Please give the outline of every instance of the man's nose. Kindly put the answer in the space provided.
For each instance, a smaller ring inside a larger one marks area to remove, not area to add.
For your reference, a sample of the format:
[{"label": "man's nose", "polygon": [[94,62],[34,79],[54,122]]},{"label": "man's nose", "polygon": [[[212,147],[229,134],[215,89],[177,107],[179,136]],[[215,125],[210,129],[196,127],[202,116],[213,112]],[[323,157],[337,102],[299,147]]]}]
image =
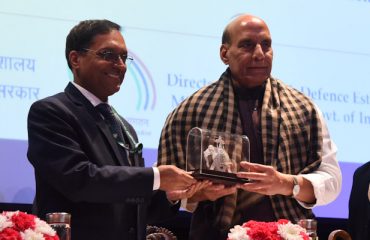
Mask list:
[{"label": "man's nose", "polygon": [[120,56],[119,55],[115,62],[115,65],[124,66],[126,67],[126,59],[124,59]]},{"label": "man's nose", "polygon": [[127,70],[127,68],[125,64],[121,63],[117,63],[113,65],[113,69],[119,73],[121,74],[125,74]]},{"label": "man's nose", "polygon": [[256,44],[253,54],[253,58],[256,60],[263,60],[265,55],[264,54],[263,50],[260,44]]},{"label": "man's nose", "polygon": [[127,67],[126,62],[119,57],[117,60],[114,64],[115,68],[119,68],[121,72],[122,71],[126,71]]}]

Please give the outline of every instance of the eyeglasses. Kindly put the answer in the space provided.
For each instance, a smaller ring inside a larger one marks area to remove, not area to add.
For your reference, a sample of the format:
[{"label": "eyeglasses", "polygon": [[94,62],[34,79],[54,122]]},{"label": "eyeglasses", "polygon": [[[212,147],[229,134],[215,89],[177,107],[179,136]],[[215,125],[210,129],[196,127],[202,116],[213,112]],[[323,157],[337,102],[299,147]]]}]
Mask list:
[{"label": "eyeglasses", "polygon": [[106,50],[99,51],[91,49],[85,48],[82,49],[85,51],[92,52],[106,61],[116,64],[119,64],[120,60],[126,65],[132,62],[133,60],[134,59],[130,56],[126,54],[118,54],[114,52]]}]

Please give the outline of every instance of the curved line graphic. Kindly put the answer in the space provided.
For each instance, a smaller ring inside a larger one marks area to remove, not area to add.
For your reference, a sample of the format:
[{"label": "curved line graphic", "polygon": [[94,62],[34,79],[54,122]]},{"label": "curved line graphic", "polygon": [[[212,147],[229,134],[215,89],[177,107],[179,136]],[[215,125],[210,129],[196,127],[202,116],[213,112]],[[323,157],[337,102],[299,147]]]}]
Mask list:
[{"label": "curved line graphic", "polygon": [[147,84],[145,80],[145,78],[141,70],[137,64],[134,64],[134,66],[137,72],[140,76],[144,86],[145,90],[145,97],[144,110],[146,110],[148,105],[149,99],[149,92]]},{"label": "curved line graphic", "polygon": [[[140,59],[137,55],[131,52],[129,53],[135,58],[134,61],[137,61],[146,74],[151,85],[152,92],[153,94],[152,103],[150,108],[153,110],[156,104],[156,100],[157,96],[156,95],[156,91],[153,79],[150,73],[143,62]],[[147,86],[146,82],[144,82],[146,88],[147,90]],[[144,79],[143,77],[143,81],[145,81],[145,77]],[[147,96],[149,97],[149,91]]]},{"label": "curved line graphic", "polygon": [[139,85],[139,81],[137,76],[134,70],[132,69],[131,64],[132,64],[136,65],[135,64],[133,61],[128,67],[129,72],[131,73],[134,79],[135,84],[138,91],[138,98],[136,106],[136,110],[139,110],[141,105],[142,98],[142,94],[141,89]]}]

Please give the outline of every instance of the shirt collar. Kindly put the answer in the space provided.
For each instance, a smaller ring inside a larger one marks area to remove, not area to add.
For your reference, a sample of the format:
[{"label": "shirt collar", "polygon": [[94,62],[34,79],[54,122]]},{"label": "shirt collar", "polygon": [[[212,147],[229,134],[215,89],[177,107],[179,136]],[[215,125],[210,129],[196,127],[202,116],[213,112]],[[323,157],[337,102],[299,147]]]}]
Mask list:
[{"label": "shirt collar", "polygon": [[74,82],[70,82],[81,92],[81,94],[84,96],[89,100],[94,107],[96,107],[98,104],[103,103],[100,99],[90,92],[81,86]]}]

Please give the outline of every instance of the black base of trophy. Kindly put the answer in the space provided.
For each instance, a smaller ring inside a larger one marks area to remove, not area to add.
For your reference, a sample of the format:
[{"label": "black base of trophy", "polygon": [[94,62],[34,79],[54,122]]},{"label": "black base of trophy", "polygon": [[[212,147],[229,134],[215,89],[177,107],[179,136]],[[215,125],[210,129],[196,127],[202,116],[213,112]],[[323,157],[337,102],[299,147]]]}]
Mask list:
[{"label": "black base of trophy", "polygon": [[240,178],[234,173],[223,172],[211,170],[203,169],[201,171],[199,170],[194,170],[192,174],[192,176],[198,180],[209,180],[215,183],[219,184],[223,184],[227,186],[231,186],[236,184],[239,183],[243,184],[244,183],[248,183],[249,181],[250,180],[244,178]]}]

